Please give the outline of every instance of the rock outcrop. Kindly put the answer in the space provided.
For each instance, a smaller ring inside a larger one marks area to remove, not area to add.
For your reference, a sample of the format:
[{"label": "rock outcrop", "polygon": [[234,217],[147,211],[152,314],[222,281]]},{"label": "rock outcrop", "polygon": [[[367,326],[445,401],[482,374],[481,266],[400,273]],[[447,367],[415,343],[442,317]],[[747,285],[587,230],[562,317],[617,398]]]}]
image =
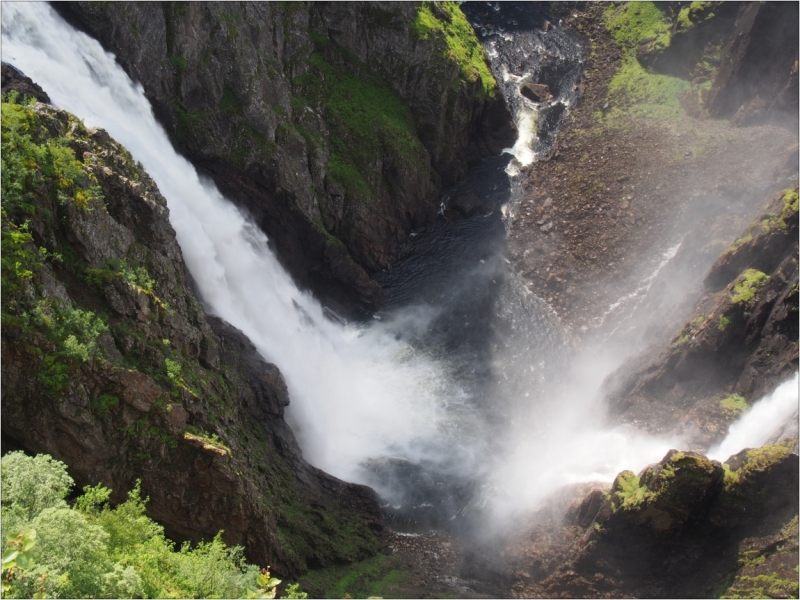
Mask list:
[{"label": "rock outcrop", "polygon": [[312,567],[361,559],[377,550],[374,531],[380,527],[376,495],[367,488],[339,481],[306,464],[282,413],[290,400],[279,369],[263,361],[245,335],[217,318],[206,315],[194,296],[165,202],[153,181],[121,146],[100,129],[88,130],[70,114],[44,105],[3,104],[2,324],[2,446],[49,454],[66,463],[78,486],[102,483],[115,491],[111,501],[123,501],[138,478],[149,501],[148,512],[175,540],[209,539],[222,529],[226,543],[244,545],[249,559],[288,577]]},{"label": "rock outcrop", "polygon": [[796,3],[730,2],[673,2],[660,4],[665,16],[672,24],[669,36],[642,40],[637,50],[637,58],[642,65],[654,71],[687,79],[697,86],[683,100],[687,112],[700,112],[701,105],[711,117],[729,118],[736,125],[752,125],[770,122],[782,123],[793,130],[797,127],[798,109],[798,40],[795,24],[798,19],[798,7]]},{"label": "rock outcrop", "polygon": [[5,94],[16,91],[20,97],[27,98],[32,98],[45,103],[50,103],[50,97],[43,91],[41,87],[14,67],[6,63],[2,63],[2,93]]},{"label": "rock outcrop", "polygon": [[[543,583],[543,590],[558,597],[718,597],[748,580],[747,569],[754,564],[763,564],[769,558],[775,562],[767,570],[773,586],[787,596],[797,593],[797,542],[796,538],[798,457],[784,445],[748,451],[729,459],[724,466],[697,454],[671,451],[658,464],[649,466],[638,476],[625,471],[618,476],[570,558]],[[580,504],[593,501],[591,495]]]},{"label": "rock outcrop", "polygon": [[87,30],[112,52],[132,78],[141,82],[156,114],[181,152],[210,175],[230,198],[247,208],[270,238],[281,260],[300,284],[345,307],[358,303],[370,310],[382,304],[382,291],[367,275],[387,267],[411,228],[426,224],[435,214],[435,204],[442,186],[454,183],[466,173],[467,165],[514,142],[513,124],[471,28],[456,4],[384,3],[114,3],[68,2],[55,6],[69,19]]},{"label": "rock outcrop", "polygon": [[668,347],[660,350],[652,349],[608,378],[610,412],[620,421],[636,422],[654,431],[665,432],[681,422],[694,435],[695,443],[704,446],[721,437],[738,412],[777,386],[798,369],[798,237],[797,187],[780,193],[766,206],[764,211],[718,259],[705,278],[705,295],[698,304],[691,318],[674,337]]},{"label": "rock outcrop", "polygon": [[517,520],[513,533],[502,548],[477,547],[473,568],[486,573],[499,566],[498,591],[511,590],[510,597],[593,598],[656,597],[795,597],[798,592],[797,571],[798,457],[786,444],[741,452],[721,464],[696,453],[671,450],[659,463],[649,466],[637,475],[627,470],[618,475],[611,487],[595,484],[572,490],[572,502],[564,492],[537,513]]}]

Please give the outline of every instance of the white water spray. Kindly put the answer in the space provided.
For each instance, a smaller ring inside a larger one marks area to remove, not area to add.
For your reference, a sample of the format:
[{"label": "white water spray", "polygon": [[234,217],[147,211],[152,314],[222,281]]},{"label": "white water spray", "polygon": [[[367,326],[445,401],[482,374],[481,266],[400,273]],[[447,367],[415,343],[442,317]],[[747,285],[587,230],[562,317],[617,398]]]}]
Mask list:
[{"label": "white water spray", "polygon": [[771,393],[758,401],[735,422],[730,426],[728,434],[719,445],[710,449],[707,457],[717,460],[722,461],[746,448],[758,448],[768,443],[776,437],[784,426],[792,420],[797,421],[798,411],[798,373],[780,385]]},{"label": "white water spray", "polygon": [[367,458],[390,454],[418,458],[426,442],[440,435],[443,403],[456,394],[441,368],[376,326],[364,331],[329,322],[313,297],[299,291],[268,248],[266,236],[208,182],[202,182],[193,166],[174,151],[165,133],[155,119],[141,87],[134,84],[98,42],[71,28],[45,3],[4,3],[2,19],[3,60],[16,66],[45,89],[54,103],[83,119],[88,127],[103,127],[141,162],[168,202],[171,220],[188,267],[209,310],[244,331],[264,356],[278,365],[286,379],[292,401],[289,411],[307,460],[333,474],[349,480],[357,479],[358,465]]},{"label": "white water spray", "polygon": [[[286,378],[292,400],[288,413],[307,460],[344,479],[358,480],[363,460],[383,456],[399,456],[414,460],[434,458],[431,447],[445,447],[449,460],[468,472],[487,457],[478,450],[471,454],[467,444],[480,448],[486,439],[466,440],[456,421],[463,417],[464,394],[442,364],[397,341],[383,322],[364,328],[342,326],[326,319],[318,302],[298,290],[268,248],[264,234],[210,184],[202,182],[191,164],[176,154],[154,116],[140,86],[135,85],[95,40],[73,30],[44,3],[4,3],[2,21],[3,57],[41,85],[57,105],[84,119],[87,125],[104,127],[138,159],[157,183],[170,208],[170,218],[188,266],[208,309],[244,331],[265,357],[278,365]],[[669,447],[679,447],[680,441],[654,439],[626,428],[606,429],[594,401],[603,373],[549,403],[550,408],[519,416],[509,438],[508,453],[498,457],[492,480],[499,500],[513,498],[515,506],[531,506],[565,483],[611,479],[622,469],[637,469],[660,459]],[[520,146],[532,153],[516,157],[521,164],[532,162],[533,122],[519,122]]]}]

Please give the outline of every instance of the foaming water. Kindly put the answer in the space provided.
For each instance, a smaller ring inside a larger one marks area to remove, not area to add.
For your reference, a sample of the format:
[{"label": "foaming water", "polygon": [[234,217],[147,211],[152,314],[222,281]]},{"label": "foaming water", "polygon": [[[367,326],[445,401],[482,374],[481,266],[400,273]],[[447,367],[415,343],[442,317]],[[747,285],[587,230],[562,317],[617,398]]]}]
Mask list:
[{"label": "foaming water", "polygon": [[746,448],[758,448],[768,443],[777,436],[787,423],[797,420],[798,412],[798,373],[782,384],[770,394],[759,400],[735,422],[730,426],[728,434],[720,444],[710,449],[708,453],[709,458],[722,461]]},{"label": "foaming water", "polygon": [[245,332],[265,357],[278,365],[286,379],[292,401],[288,414],[308,461],[333,474],[351,480],[364,477],[358,466],[367,458],[384,455],[399,455],[420,459],[445,443],[454,454],[453,428],[443,428],[445,403],[458,404],[459,390],[437,364],[394,337],[390,324],[364,328],[342,326],[325,318],[321,307],[312,297],[299,291],[268,248],[266,236],[208,181],[202,181],[193,166],[174,151],[165,133],[155,119],[141,87],[134,84],[98,42],[71,28],[45,3],[4,3],[2,19],[3,59],[17,67],[47,90],[54,104],[84,119],[87,126],[104,128],[142,163],[168,202],[171,220],[188,267],[208,310]]},{"label": "foaming water", "polygon": [[[551,26],[545,19],[546,10],[524,2],[495,2],[462,4],[462,8],[475,28],[490,58],[490,66],[515,118],[519,136],[514,145],[503,151],[515,157],[508,165],[507,173],[514,178],[522,168],[544,157],[553,149],[558,127],[577,97],[578,82],[582,72],[582,49],[576,37],[558,26]],[[521,94],[521,85],[532,84],[547,84],[552,95],[551,99],[535,103]]]},{"label": "foaming water", "polygon": [[[66,25],[47,4],[4,3],[2,20],[3,57],[43,87],[55,104],[83,118],[88,126],[103,127],[141,162],[164,194],[184,257],[206,307],[246,333],[266,359],[277,364],[286,378],[292,401],[286,415],[309,461],[340,478],[372,484],[395,506],[406,502],[422,509],[448,485],[454,492],[446,510],[454,514],[470,503],[507,516],[520,507],[531,508],[562,485],[595,480],[610,481],[621,469],[638,469],[661,458],[669,448],[681,446],[681,440],[646,436],[628,427],[606,427],[599,392],[602,380],[616,365],[606,356],[574,356],[552,311],[511,272],[502,256],[503,225],[499,208],[511,204],[521,185],[492,179],[506,167],[507,156],[487,161],[483,186],[467,182],[491,211],[450,224],[441,220],[428,232],[418,232],[410,243],[418,254],[399,260],[392,272],[378,277],[390,296],[390,308],[369,326],[343,325],[328,319],[315,299],[299,291],[268,248],[265,235],[173,150],[142,92],[96,41]],[[521,131],[511,163],[527,164],[552,145],[555,129],[575,93],[580,57],[558,27],[547,33],[530,31],[498,32],[486,43],[494,65],[505,62],[516,72],[503,79]],[[522,81],[548,81],[558,106],[531,108],[517,90]],[[539,54],[557,58],[551,71],[539,66]],[[534,45],[519,53],[522,42]]]}]

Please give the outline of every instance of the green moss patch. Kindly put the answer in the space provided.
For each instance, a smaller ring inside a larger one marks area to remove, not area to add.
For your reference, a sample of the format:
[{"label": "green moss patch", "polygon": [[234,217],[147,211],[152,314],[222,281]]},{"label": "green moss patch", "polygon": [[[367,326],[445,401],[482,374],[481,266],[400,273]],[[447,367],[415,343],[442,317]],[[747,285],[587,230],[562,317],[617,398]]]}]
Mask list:
[{"label": "green moss patch", "polygon": [[353,196],[365,201],[379,192],[383,184],[382,176],[371,171],[369,167],[376,159],[392,157],[400,167],[410,169],[428,169],[427,154],[416,133],[414,120],[408,107],[397,94],[377,78],[360,78],[347,74],[338,64],[349,64],[356,71],[363,70],[357,59],[323,36],[316,34],[315,41],[318,51],[311,54],[309,61],[311,67],[307,73],[294,81],[304,95],[293,97],[293,110],[301,109],[307,103],[322,107],[325,120],[330,129],[330,159],[327,167],[328,175]]},{"label": "green moss patch", "polygon": [[402,569],[402,565],[397,557],[379,555],[364,561],[345,566],[338,566],[310,571],[300,580],[301,589],[312,590],[316,597],[329,598],[409,598],[416,597],[415,592],[404,596],[403,585],[410,577],[410,573]]},{"label": "green moss patch", "polygon": [[753,299],[758,289],[764,285],[768,280],[769,276],[762,272],[754,269],[748,269],[737,278],[732,289],[731,300],[733,304],[747,304]]},{"label": "green moss patch", "polygon": [[626,509],[637,507],[647,498],[648,492],[647,487],[640,484],[639,477],[630,471],[624,471],[617,476],[614,484],[614,488],[612,493],[616,500],[616,504],[617,508]]},{"label": "green moss patch", "polygon": [[615,40],[620,46],[629,50],[635,50],[640,43],[650,40],[654,41],[663,48],[669,46],[671,25],[655,2],[630,2],[620,5],[616,4],[610,5],[605,14],[607,21],[607,27]]},{"label": "green moss patch", "polygon": [[626,123],[631,116],[673,121],[686,116],[679,100],[692,88],[689,82],[675,77],[650,73],[637,61],[636,52],[640,45],[645,45],[654,53],[669,47],[671,24],[657,4],[653,2],[631,2],[620,5],[612,5],[605,11],[606,27],[625,54],[621,65],[609,83],[608,98],[611,108],[606,115],[605,120]]},{"label": "green moss patch", "polygon": [[713,2],[707,1],[693,1],[690,5],[682,8],[678,15],[677,23],[679,29],[689,29],[714,16],[713,9]]},{"label": "green moss patch", "polygon": [[748,450],[746,453],[744,462],[736,470],[732,470],[728,464],[723,465],[725,472],[724,486],[726,490],[730,490],[735,487],[744,483],[752,476],[756,473],[765,471],[773,465],[782,461],[788,457],[792,452],[793,442],[789,441],[788,442],[767,446],[760,448]]},{"label": "green moss patch", "polygon": [[735,416],[746,410],[750,407],[744,397],[736,393],[734,393],[720,401],[720,406],[728,413]]},{"label": "green moss patch", "polygon": [[784,190],[782,198],[784,202],[780,218],[784,222],[784,228],[785,226],[785,221],[790,215],[798,213],[799,205],[799,201],[798,188],[788,189]]},{"label": "green moss patch", "polygon": [[634,114],[647,115],[657,118],[673,118],[683,114],[679,99],[689,90],[690,86],[689,82],[670,76],[648,73],[635,57],[629,56],[624,59],[622,66],[616,73],[609,84],[609,96],[614,102],[624,101],[631,106]]},{"label": "green moss patch", "polygon": [[481,81],[483,90],[486,96],[493,98],[497,92],[497,84],[487,64],[484,50],[478,40],[472,27],[456,2],[438,2],[434,3],[426,1],[419,8],[411,30],[423,40],[435,35],[441,36],[446,44],[445,57],[456,62],[459,66],[462,80],[466,82]]}]

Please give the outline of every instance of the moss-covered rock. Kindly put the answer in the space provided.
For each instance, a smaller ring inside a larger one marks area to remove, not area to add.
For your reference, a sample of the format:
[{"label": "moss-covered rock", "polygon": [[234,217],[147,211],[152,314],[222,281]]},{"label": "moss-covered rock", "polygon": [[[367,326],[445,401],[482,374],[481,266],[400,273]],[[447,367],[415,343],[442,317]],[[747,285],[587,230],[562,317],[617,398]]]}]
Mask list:
[{"label": "moss-covered rock", "polygon": [[696,453],[671,450],[658,464],[647,467],[638,477],[628,470],[618,474],[612,487],[611,502],[615,515],[609,522],[610,528],[625,522],[648,527],[658,532],[677,531],[700,516],[708,507],[722,484],[723,469],[720,464]]},{"label": "moss-covered rock", "polygon": [[177,540],[211,540],[221,529],[226,543],[244,545],[250,560],[284,575],[296,575],[309,567],[361,560],[378,550],[373,528],[380,528],[377,501],[371,490],[339,481],[306,464],[282,413],[290,398],[278,368],[263,361],[244,334],[205,312],[192,293],[164,199],[143,168],[103,130],[86,129],[74,116],[46,105],[2,103],[2,357],[3,447],[49,454],[65,462],[78,486],[101,483],[115,490],[111,501],[121,502],[140,478],[143,494],[149,496],[148,514],[163,525],[168,535]]},{"label": "moss-covered rock", "polygon": [[754,527],[757,522],[759,527],[764,527],[763,521],[781,520],[785,521],[787,512],[797,511],[798,456],[792,452],[792,442],[753,449],[747,449],[729,458],[725,464],[724,486],[710,518],[716,525],[727,527]]}]

